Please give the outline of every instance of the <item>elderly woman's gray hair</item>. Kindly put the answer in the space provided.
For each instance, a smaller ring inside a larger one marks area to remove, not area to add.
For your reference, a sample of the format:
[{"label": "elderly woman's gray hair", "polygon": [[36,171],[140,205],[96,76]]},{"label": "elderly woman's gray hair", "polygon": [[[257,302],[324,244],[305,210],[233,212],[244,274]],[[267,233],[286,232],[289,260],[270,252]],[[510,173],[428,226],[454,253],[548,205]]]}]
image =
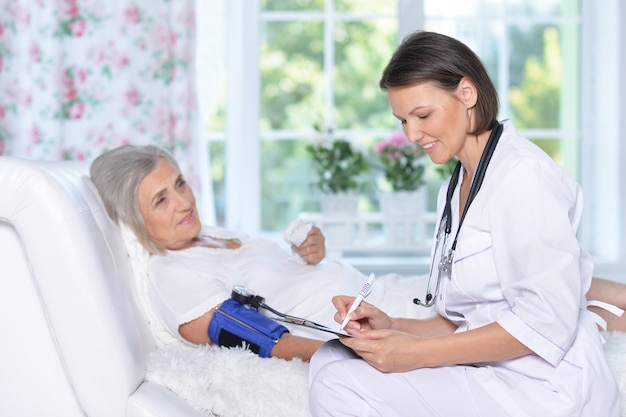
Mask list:
[{"label": "elderly woman's gray hair", "polygon": [[160,158],[164,159],[180,174],[180,167],[172,155],[164,149],[151,145],[143,146],[125,145],[102,154],[93,161],[90,170],[90,175],[99,193],[108,214],[115,223],[124,224],[134,232],[138,240],[149,253],[162,253],[163,249],[150,239],[140,209],[138,190],[141,181],[156,168]]}]

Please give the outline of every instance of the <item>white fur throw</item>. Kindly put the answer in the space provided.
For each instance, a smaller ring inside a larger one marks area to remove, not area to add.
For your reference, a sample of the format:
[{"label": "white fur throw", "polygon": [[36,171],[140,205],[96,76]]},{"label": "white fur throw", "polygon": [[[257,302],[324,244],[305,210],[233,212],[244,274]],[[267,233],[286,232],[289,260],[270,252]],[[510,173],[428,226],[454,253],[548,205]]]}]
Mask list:
[{"label": "white fur throw", "polygon": [[[147,379],[167,387],[176,393],[194,407],[209,416],[232,417],[255,417],[262,416],[285,417],[308,417],[308,365],[300,360],[262,359],[251,353],[240,349],[225,349],[213,346],[190,348],[178,346],[164,347],[153,352],[148,365]],[[622,394],[621,403],[621,416],[626,417],[626,333],[606,333],[602,333],[606,340],[605,350],[609,364],[614,372]]]},{"label": "white fur throw", "polygon": [[155,350],[150,356],[146,378],[151,381],[167,387],[195,408],[209,416],[232,417],[257,417],[262,416],[285,417],[308,417],[308,364],[298,359],[289,361],[273,358],[261,358],[251,352],[240,349],[227,349],[211,345],[189,348],[179,345],[173,345]]}]

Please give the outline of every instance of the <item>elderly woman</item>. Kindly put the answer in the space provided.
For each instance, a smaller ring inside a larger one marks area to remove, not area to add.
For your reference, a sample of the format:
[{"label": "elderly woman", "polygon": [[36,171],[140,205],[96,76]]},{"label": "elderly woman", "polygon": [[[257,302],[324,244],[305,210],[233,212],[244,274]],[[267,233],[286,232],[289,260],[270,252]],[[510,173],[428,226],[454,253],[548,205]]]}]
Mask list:
[{"label": "elderly woman", "polygon": [[[185,181],[175,160],[169,153],[158,147],[125,145],[105,153],[97,158],[91,166],[91,177],[112,220],[132,230],[142,245],[150,254],[148,281],[151,305],[162,323],[171,334],[193,344],[217,343],[229,345],[228,340],[219,340],[219,332],[211,327],[216,310],[229,300],[233,285],[244,285],[264,296],[268,305],[284,313],[305,318],[337,329],[331,298],[335,293],[355,293],[365,281],[365,276],[346,263],[326,261],[320,264],[325,254],[324,237],[317,227],[311,228],[302,244],[293,248],[298,257],[288,253],[274,243],[260,239],[253,239],[220,228],[201,226],[193,192]],[[289,326],[289,331],[279,324],[262,321],[264,317],[245,317],[255,325],[271,335],[257,343],[266,345],[259,354],[285,358],[299,357],[307,361],[321,343],[335,335],[297,326]],[[433,314],[428,310],[417,308],[412,302],[413,296],[422,293],[425,287],[425,278],[404,278],[391,274],[377,278],[374,290],[367,300],[401,316],[427,317]],[[598,297],[605,297],[600,284]],[[248,314],[263,316],[258,312],[248,310]]]},{"label": "elderly woman", "polygon": [[[125,225],[134,232],[142,246],[151,254],[148,269],[148,284],[151,307],[171,334],[193,344],[217,343],[227,345],[240,344],[241,340],[220,340],[220,334],[228,334],[233,329],[211,329],[216,311],[222,312],[224,302],[229,300],[233,286],[240,285],[250,288],[265,297],[267,305],[286,314],[304,318],[339,330],[333,320],[332,295],[338,292],[356,292],[365,281],[364,275],[345,263],[326,261],[320,264],[325,254],[324,237],[318,228],[312,226],[303,243],[293,249],[298,256],[286,252],[278,245],[263,239],[254,239],[219,228],[202,226],[192,191],[185,181],[175,160],[169,153],[159,147],[126,145],[107,152],[96,159],[91,166],[91,175],[109,215],[116,223]],[[259,354],[286,358],[299,357],[307,361],[323,341],[335,335],[299,326],[281,325],[272,321],[263,321],[264,315],[255,311],[243,311],[259,317],[246,317],[247,325],[265,331],[268,337],[256,341],[246,340],[248,345],[258,344]],[[418,293],[424,286],[424,279],[411,280],[390,275],[377,279],[375,290],[367,300],[391,308],[399,314],[431,314],[418,311],[408,294]]]}]

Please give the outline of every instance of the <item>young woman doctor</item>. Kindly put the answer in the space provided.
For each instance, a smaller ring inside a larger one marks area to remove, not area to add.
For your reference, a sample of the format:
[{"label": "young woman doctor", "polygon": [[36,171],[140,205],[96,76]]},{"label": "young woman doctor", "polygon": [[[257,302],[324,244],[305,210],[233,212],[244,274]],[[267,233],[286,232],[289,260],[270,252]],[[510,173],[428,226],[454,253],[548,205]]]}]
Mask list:
[{"label": "young woman doctor", "polygon": [[[592,279],[592,259],[577,240],[576,231],[582,212],[582,191],[570,176],[537,147],[518,134],[510,121],[497,122],[498,100],[494,87],[480,59],[463,43],[438,33],[416,32],[404,40],[384,71],[379,85],[387,91],[393,114],[399,119],[409,140],[420,145],[435,163],[443,163],[455,157],[459,160],[455,174],[440,190],[437,208],[440,224],[432,261],[430,290],[415,303],[434,304],[438,315],[430,319],[393,318],[365,301],[351,315],[347,329],[354,337],[326,343],[312,356],[310,376],[310,403],[313,416],[590,416],[618,416],[618,388],[604,357],[601,337],[584,298]],[[354,297],[334,296],[337,322],[343,319]]]}]

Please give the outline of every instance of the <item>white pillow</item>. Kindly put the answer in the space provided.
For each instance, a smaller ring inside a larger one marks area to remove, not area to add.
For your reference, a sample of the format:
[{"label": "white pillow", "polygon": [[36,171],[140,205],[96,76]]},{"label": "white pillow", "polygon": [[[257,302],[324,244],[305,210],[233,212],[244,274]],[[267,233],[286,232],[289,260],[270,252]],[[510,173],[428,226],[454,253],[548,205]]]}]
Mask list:
[{"label": "white pillow", "polygon": [[135,299],[145,318],[148,322],[153,334],[157,347],[162,347],[173,343],[186,344],[182,339],[178,339],[169,332],[160,321],[151,306],[148,289],[148,264],[150,255],[145,248],[141,245],[133,231],[129,227],[122,223],[118,225],[128,254],[133,274],[133,284]]}]

